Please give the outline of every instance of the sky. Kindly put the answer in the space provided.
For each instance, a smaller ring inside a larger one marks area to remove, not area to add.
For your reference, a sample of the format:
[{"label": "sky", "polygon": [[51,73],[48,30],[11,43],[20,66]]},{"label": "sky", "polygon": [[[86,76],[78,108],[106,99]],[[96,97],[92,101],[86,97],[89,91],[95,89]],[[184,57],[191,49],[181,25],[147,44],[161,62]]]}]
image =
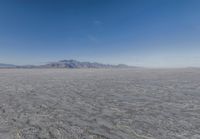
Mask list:
[{"label": "sky", "polygon": [[110,64],[126,64],[134,66],[155,67],[200,67],[200,0],[0,0],[0,63],[5,63],[22,65],[31,64],[43,64],[48,62],[57,61],[65,59],[74,59],[82,61],[100,62]]}]

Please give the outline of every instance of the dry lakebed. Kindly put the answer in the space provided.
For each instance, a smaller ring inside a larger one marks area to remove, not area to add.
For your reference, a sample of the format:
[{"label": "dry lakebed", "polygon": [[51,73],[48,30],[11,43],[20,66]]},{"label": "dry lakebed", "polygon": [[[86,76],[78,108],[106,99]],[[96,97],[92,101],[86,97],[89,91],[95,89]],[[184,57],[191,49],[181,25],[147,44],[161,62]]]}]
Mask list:
[{"label": "dry lakebed", "polygon": [[133,69],[0,69],[0,139],[200,139],[200,69],[191,68],[179,69],[144,69],[137,68]]}]

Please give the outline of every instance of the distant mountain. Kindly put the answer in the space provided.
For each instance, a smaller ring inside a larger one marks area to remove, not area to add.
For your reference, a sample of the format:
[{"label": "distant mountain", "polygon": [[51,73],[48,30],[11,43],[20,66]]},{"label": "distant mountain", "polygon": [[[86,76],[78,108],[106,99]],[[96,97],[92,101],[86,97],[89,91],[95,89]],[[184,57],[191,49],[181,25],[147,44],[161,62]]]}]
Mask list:
[{"label": "distant mountain", "polygon": [[116,65],[104,64],[93,62],[95,63],[89,62],[82,62],[74,60],[60,60],[62,61],[48,63],[48,64],[40,66],[40,67],[45,68],[122,68],[129,67],[129,66],[122,64]]},{"label": "distant mountain", "polygon": [[42,65],[37,65],[39,66],[33,65],[25,65],[21,66],[9,64],[0,64],[0,68],[29,68],[27,69],[36,68],[72,68],[70,69],[77,68],[126,68],[131,67],[123,64],[116,65],[104,64],[103,64],[95,62],[91,63],[93,62],[82,62],[75,60],[63,60],[56,62],[52,62]]},{"label": "distant mountain", "polygon": [[0,68],[12,68],[16,67],[16,65],[8,64],[6,64],[0,63]]}]

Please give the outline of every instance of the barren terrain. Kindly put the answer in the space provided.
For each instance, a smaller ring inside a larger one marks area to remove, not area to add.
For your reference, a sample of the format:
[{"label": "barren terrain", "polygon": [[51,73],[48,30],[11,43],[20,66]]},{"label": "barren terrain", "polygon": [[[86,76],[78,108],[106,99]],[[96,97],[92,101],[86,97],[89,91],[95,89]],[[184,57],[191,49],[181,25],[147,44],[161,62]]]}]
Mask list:
[{"label": "barren terrain", "polygon": [[200,139],[200,69],[186,69],[95,69],[75,69],[71,70],[67,69],[0,69],[0,139]]}]

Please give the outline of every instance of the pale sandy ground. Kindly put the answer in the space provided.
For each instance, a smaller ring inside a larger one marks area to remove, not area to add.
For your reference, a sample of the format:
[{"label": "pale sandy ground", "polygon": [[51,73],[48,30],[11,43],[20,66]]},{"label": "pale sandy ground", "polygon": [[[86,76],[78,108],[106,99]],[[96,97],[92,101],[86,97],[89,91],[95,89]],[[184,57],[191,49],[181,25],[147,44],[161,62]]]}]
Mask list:
[{"label": "pale sandy ground", "polygon": [[0,139],[200,139],[200,70],[196,69],[162,69],[158,70],[154,69],[95,69],[80,69],[76,70],[56,69],[4,69],[0,69]]}]

